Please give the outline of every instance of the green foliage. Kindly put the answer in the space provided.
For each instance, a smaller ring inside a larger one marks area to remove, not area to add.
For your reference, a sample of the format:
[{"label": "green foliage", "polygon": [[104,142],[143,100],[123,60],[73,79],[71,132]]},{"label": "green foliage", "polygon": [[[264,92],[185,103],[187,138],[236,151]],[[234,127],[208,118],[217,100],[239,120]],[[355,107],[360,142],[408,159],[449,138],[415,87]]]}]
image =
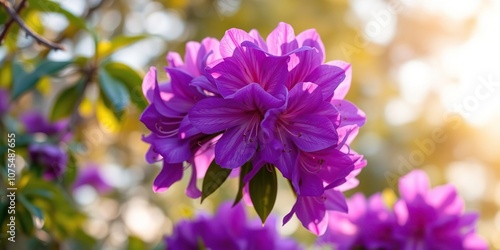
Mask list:
[{"label": "green foliage", "polygon": [[61,6],[58,2],[55,2],[51,0],[40,1],[34,0],[36,1],[30,1],[29,8],[45,13],[55,13],[62,14],[69,22],[71,24],[75,26],[80,29],[87,29],[87,26],[85,22],[82,18],[76,16],[70,12],[63,8]]},{"label": "green foliage", "polygon": [[99,85],[103,95],[106,99],[105,100],[105,104],[114,111],[117,116],[117,118],[121,118],[122,113],[128,105],[130,101],[130,95],[127,89],[122,82],[111,76],[104,69],[99,72]]},{"label": "green foliage", "polygon": [[50,120],[56,120],[68,117],[75,110],[75,106],[78,105],[79,96],[83,94],[84,88],[84,79],[81,79],[78,83],[65,89],[57,96],[52,108],[51,111]]},{"label": "green foliage", "polygon": [[264,224],[268,216],[271,212],[274,206],[277,195],[277,179],[276,170],[273,165],[265,164],[250,181],[249,186],[250,197],[253,205],[262,222]]},{"label": "green foliage", "polygon": [[41,77],[48,75],[52,75],[57,73],[71,63],[71,61],[63,61],[57,62],[48,60],[44,60],[39,62],[36,68],[31,72],[27,73],[20,64],[16,63],[13,64],[13,70],[14,82],[12,88],[12,99],[16,99],[26,92],[34,88],[39,81]]},{"label": "green foliage", "polygon": [[242,166],[240,171],[239,182],[238,191],[236,197],[234,201],[233,206],[235,205],[242,199],[243,195],[243,189],[246,183],[244,181],[245,176],[251,171],[252,167],[252,166],[251,162],[247,162]]},{"label": "green foliage", "polygon": [[122,63],[116,62],[110,62],[104,65],[104,69],[108,72],[110,76],[119,81],[126,87],[130,95],[131,101],[141,110],[145,109],[148,104],[142,93],[142,76],[133,69],[127,65]]},{"label": "green foliage", "polygon": [[210,195],[218,189],[225,181],[231,172],[231,169],[222,168],[213,160],[209,167],[203,180],[201,202]]}]

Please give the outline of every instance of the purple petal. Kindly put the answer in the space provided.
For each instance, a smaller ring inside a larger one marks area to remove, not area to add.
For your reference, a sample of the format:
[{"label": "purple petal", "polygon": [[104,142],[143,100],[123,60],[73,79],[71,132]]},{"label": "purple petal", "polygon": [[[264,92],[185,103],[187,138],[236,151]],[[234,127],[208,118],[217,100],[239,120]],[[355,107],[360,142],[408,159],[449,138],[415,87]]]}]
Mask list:
[{"label": "purple petal", "polygon": [[256,45],[264,51],[268,51],[267,45],[263,38],[262,37],[256,29],[252,29],[249,33],[249,35],[253,38]]},{"label": "purple petal", "polygon": [[287,81],[286,86],[289,88],[293,88],[297,83],[306,81],[308,75],[310,75],[315,69],[321,65],[321,61],[322,59],[318,51],[313,48],[307,47],[302,47],[298,49],[291,54],[290,55],[290,60],[288,64],[289,75]]},{"label": "purple petal", "polygon": [[293,120],[294,124],[287,127],[293,136],[291,138],[298,148],[304,151],[309,152],[316,151],[327,148],[336,144],[338,140],[338,137],[336,133],[335,128],[330,121],[330,120],[323,116],[315,115],[302,115],[304,116],[298,117]]},{"label": "purple petal", "polygon": [[326,198],[324,202],[325,206],[326,209],[330,211],[336,211],[346,213],[348,212],[348,208],[344,194],[342,192],[334,190],[335,189],[328,189],[330,190],[325,190],[324,196]]},{"label": "purple petal", "polygon": [[142,90],[144,95],[149,103],[152,103],[154,99],[154,88],[155,88],[157,84],[157,80],[156,69],[155,67],[150,67],[150,69],[146,75],[144,77],[142,84]]},{"label": "purple petal", "polygon": [[297,204],[296,213],[297,217],[301,222],[303,226],[316,235],[320,235],[324,234],[328,225],[328,215],[325,210],[325,205],[321,199],[322,198],[311,196],[299,196],[297,199]]},{"label": "purple petal", "polygon": [[147,152],[146,153],[145,158],[147,163],[152,164],[164,158],[155,151],[153,146],[150,146]]},{"label": "purple petal", "polygon": [[360,109],[350,102],[345,100],[332,100],[331,102],[339,112],[341,117],[341,122],[340,126],[355,125],[359,127],[363,126],[366,120],[366,116],[364,112]]},{"label": "purple petal", "polygon": [[321,178],[314,174],[301,170],[303,171],[295,171],[292,175],[292,182],[296,191],[298,195],[307,196],[321,196],[324,192],[323,182],[322,182]]},{"label": "purple petal", "polygon": [[306,46],[314,48],[319,52],[319,60],[321,64],[324,60],[325,56],[325,49],[322,41],[319,35],[315,29],[310,29],[305,31],[304,31],[297,35],[296,39],[300,47],[301,46]]},{"label": "purple petal", "polygon": [[191,157],[190,145],[189,140],[181,140],[175,137],[173,138],[169,138],[155,137],[152,141],[152,145],[157,152],[163,156],[165,162],[172,163],[180,163],[187,160]]},{"label": "purple petal", "polygon": [[208,71],[216,80],[217,87],[221,95],[225,97],[235,93],[240,89],[250,84],[255,83],[259,84],[264,89],[273,95],[280,91],[281,85],[283,85],[286,80],[287,74],[287,65],[288,57],[272,57],[266,56],[265,52],[255,49],[246,47],[242,55],[235,57],[225,58],[224,62],[218,64]]},{"label": "purple petal", "polygon": [[181,139],[185,139],[193,136],[197,134],[201,133],[201,131],[197,129],[192,125],[190,120],[189,120],[188,116],[185,116],[181,122],[178,129],[179,138]]},{"label": "purple petal", "polygon": [[240,29],[234,28],[227,30],[220,42],[220,53],[223,58],[231,57],[235,55],[239,57],[244,53],[244,49],[240,46],[244,41],[248,41],[253,42],[254,40],[249,34],[244,31]]},{"label": "purple petal", "polygon": [[342,81],[345,79],[345,71],[338,67],[324,64],[317,67],[310,73],[305,77],[304,81],[312,82],[320,86],[324,100],[328,101],[332,99],[334,92]]},{"label": "purple petal", "polygon": [[488,245],[486,241],[477,234],[473,233],[470,233],[465,237],[463,245],[464,249],[469,250],[486,250],[488,249]]},{"label": "purple petal", "polygon": [[443,214],[455,215],[459,215],[463,213],[464,208],[464,204],[463,200],[459,197],[455,188],[453,185],[448,184],[446,185],[436,187],[429,191],[428,195],[426,195],[426,199],[428,203],[437,209]]},{"label": "purple petal", "polygon": [[216,85],[215,82],[211,81],[205,76],[200,76],[195,78],[190,82],[191,86],[201,88],[199,89],[205,90],[212,93],[212,94],[217,95],[219,93]]},{"label": "purple petal", "polygon": [[268,52],[274,55],[280,56],[285,55],[290,52],[298,48],[298,44],[296,40],[295,41],[295,36],[293,28],[288,23],[280,22],[276,28],[269,34],[266,40],[268,48]]},{"label": "purple petal", "polygon": [[425,195],[429,190],[430,184],[427,176],[425,172],[421,170],[414,170],[409,173],[400,179],[399,184],[399,190],[402,198],[407,201],[411,202],[418,196]]},{"label": "purple petal", "polygon": [[214,142],[218,140],[219,138],[218,136],[210,141],[202,145],[196,152],[193,161],[193,163],[197,170],[197,178],[200,179],[204,177],[207,170],[209,166],[214,159],[215,155],[214,154],[214,148],[215,150]]},{"label": "purple petal", "polygon": [[352,76],[352,69],[350,64],[342,61],[336,60],[337,61],[332,61],[327,63],[327,64],[339,67],[345,71],[345,76],[344,80],[340,83],[336,89],[335,88],[333,99],[344,99],[348,92],[351,84]]},{"label": "purple petal", "polygon": [[[292,88],[289,93],[289,97],[287,109],[286,113],[303,114],[308,114],[315,112],[322,104],[321,91],[318,85],[310,82],[301,82]],[[331,107],[332,111],[334,111]]]},{"label": "purple petal", "polygon": [[184,58],[186,71],[191,75],[196,76],[200,75],[201,74],[199,70],[198,63],[198,53],[201,47],[200,43],[192,41],[188,41],[190,42],[187,42],[185,47],[186,49]]},{"label": "purple petal", "polygon": [[161,171],[155,179],[153,185],[153,191],[156,192],[164,192],[174,183],[178,181],[182,178],[183,172],[183,168],[182,163],[178,163],[172,164],[164,162],[163,166]]},{"label": "purple petal", "polygon": [[247,131],[247,127],[239,128],[237,127],[228,129],[218,141],[215,147],[215,157],[216,163],[220,165],[221,167],[233,169],[241,166],[251,159],[253,155],[254,155],[258,145],[257,140],[249,141],[245,137],[243,133]]},{"label": "purple petal", "polygon": [[176,52],[168,52],[166,59],[168,63],[169,67],[178,68],[183,66],[184,64],[180,55]]},{"label": "purple petal", "polygon": [[193,165],[191,166],[192,172],[186,191],[186,195],[191,198],[195,199],[201,196],[202,193],[201,192],[198,188],[196,184],[197,182],[197,170],[195,166]]},{"label": "purple petal", "polygon": [[245,114],[240,104],[231,100],[213,97],[215,98],[207,98],[200,101],[192,108],[188,115],[189,119],[195,128],[199,129],[202,133],[211,134],[216,133],[232,127],[237,126],[246,122],[248,117]]},{"label": "purple petal", "polygon": [[221,58],[221,55],[219,50],[220,46],[220,42],[216,39],[215,38],[207,37],[208,38],[204,38],[201,42],[201,46],[200,51],[199,50],[197,61],[198,59],[198,66],[202,71],[205,66],[204,63],[210,63]]}]

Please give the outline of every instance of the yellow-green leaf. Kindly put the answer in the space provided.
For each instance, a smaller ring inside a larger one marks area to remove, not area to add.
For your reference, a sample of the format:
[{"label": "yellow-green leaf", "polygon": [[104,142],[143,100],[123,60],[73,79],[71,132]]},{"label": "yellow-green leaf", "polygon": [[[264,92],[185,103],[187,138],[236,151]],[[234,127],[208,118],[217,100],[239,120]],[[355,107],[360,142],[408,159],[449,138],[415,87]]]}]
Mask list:
[{"label": "yellow-green leaf", "polygon": [[139,35],[137,36],[118,36],[114,38],[110,41],[101,41],[98,43],[97,52],[97,57],[103,59],[109,56],[116,51],[126,46],[128,46],[136,42],[144,39],[148,37],[145,35]]}]

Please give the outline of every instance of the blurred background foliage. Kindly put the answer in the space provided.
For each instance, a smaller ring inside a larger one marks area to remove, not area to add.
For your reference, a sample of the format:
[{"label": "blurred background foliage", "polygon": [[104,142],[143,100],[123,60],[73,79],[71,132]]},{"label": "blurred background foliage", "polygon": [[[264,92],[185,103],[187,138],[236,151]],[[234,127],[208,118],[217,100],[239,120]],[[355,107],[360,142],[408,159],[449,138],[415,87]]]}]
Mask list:
[{"label": "blurred background foliage", "polygon": [[[353,70],[352,86],[347,98],[367,113],[367,122],[353,144],[353,149],[365,155],[368,165],[359,176],[360,186],[347,193],[362,192],[368,195],[383,190],[396,190],[398,178],[413,168],[422,168],[430,175],[433,186],[451,182],[457,187],[469,210],[480,212],[479,232],[494,249],[500,249],[500,131],[496,122],[500,122],[500,37],[497,26],[500,22],[500,4],[498,0],[475,1],[429,0],[320,0],[316,1],[282,0],[271,1],[259,0],[72,0],[42,1],[28,0],[19,15],[32,30],[49,40],[61,44],[65,50],[51,50],[38,43],[15,23],[10,26],[0,50],[0,88],[9,90],[10,110],[2,119],[2,144],[6,141],[7,130],[17,134],[17,179],[18,195],[25,197],[17,200],[18,230],[16,248],[89,249],[126,249],[163,248],[162,236],[171,232],[174,224],[201,211],[213,211],[221,201],[234,198],[238,183],[236,178],[227,182],[202,204],[185,196],[186,178],[165,193],[157,194],[151,191],[152,180],[160,170],[160,166],[146,164],[144,158],[147,146],[140,138],[148,132],[138,119],[146,104],[140,87],[144,73],[152,66],[159,68],[166,66],[165,56],[168,50],[184,53],[185,43],[190,40],[199,41],[207,36],[220,39],[228,28],[257,29],[264,37],[281,21],[290,23],[297,33],[315,27],[325,44],[327,60],[343,60],[351,63]],[[29,110],[37,110],[53,121],[67,118],[73,139],[59,144],[69,155],[67,170],[61,178],[51,182],[45,180],[31,168],[26,148],[30,143],[52,139],[28,134],[18,118]],[[103,193],[92,187],[72,188],[73,179],[89,164],[96,164],[113,191]],[[294,219],[279,230],[309,246],[315,239]],[[291,207],[294,199],[286,183],[281,183],[274,212],[281,218]],[[0,22],[4,31],[10,17],[3,7],[0,11]],[[6,222],[2,220],[1,247],[6,247]],[[2,178],[6,180],[6,168],[2,160]],[[11,6],[18,6],[22,1],[11,1]],[[2,145],[2,159],[7,158]],[[161,81],[169,79],[160,73]],[[3,206],[8,201],[2,196]]]}]

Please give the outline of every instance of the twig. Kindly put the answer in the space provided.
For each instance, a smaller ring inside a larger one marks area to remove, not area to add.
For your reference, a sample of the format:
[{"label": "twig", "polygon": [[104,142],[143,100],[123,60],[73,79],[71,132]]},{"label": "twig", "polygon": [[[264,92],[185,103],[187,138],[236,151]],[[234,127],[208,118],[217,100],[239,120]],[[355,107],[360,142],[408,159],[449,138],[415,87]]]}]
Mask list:
[{"label": "twig", "polygon": [[18,23],[21,28],[26,31],[28,35],[32,36],[38,43],[55,50],[64,50],[64,48],[60,45],[56,43],[54,43],[46,39],[35,32],[29,28],[19,16],[17,12],[12,7],[9,2],[6,1],[8,0],[0,0],[0,4],[3,5],[6,10],[13,20]]},{"label": "twig", "polygon": [[[3,41],[7,34],[10,27],[14,22],[14,20],[11,16],[5,25],[4,29],[0,35],[0,45],[1,45]],[[20,13],[21,11],[24,7],[27,0],[22,0],[20,4],[18,5],[16,9],[16,13]]]}]

